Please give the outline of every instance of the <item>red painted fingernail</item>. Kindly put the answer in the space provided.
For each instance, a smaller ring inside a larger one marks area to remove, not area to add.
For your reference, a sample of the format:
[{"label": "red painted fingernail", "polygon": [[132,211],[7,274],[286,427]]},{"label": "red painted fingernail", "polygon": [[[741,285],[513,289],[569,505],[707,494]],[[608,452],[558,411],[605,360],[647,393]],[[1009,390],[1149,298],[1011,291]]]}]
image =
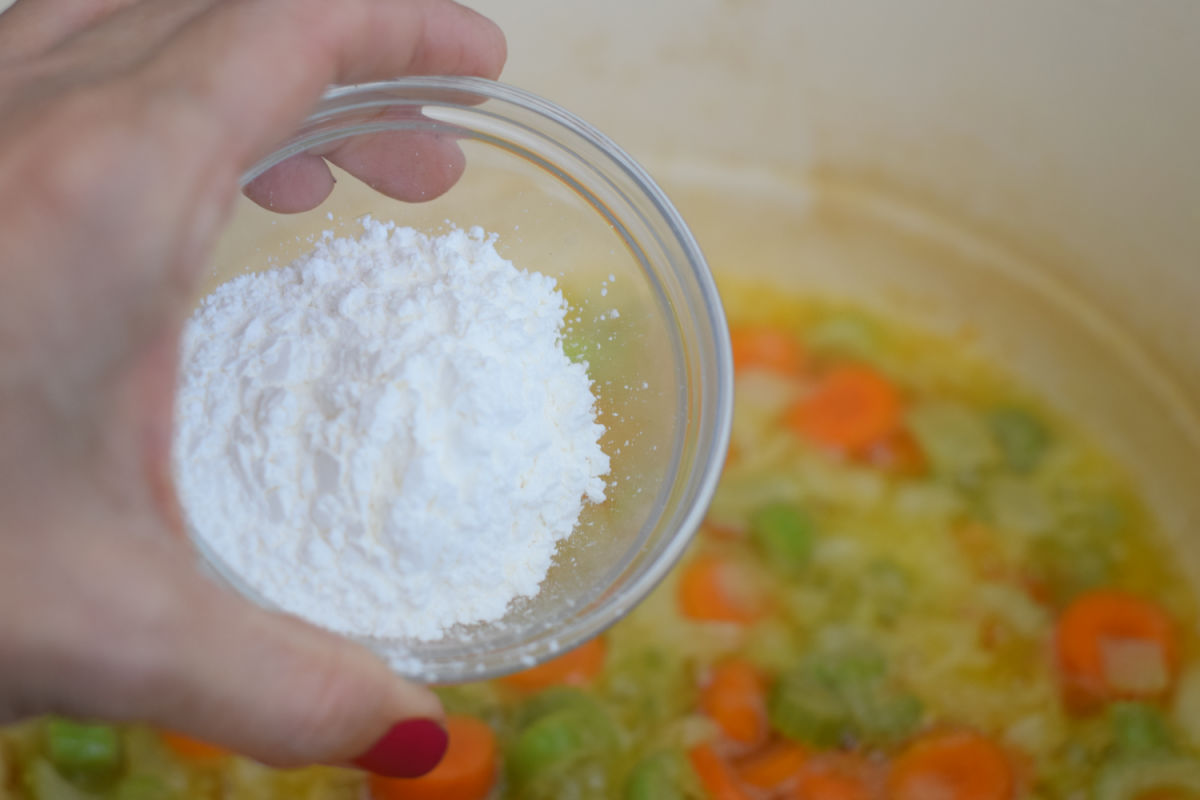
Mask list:
[{"label": "red painted fingernail", "polygon": [[425,718],[416,718],[402,721],[393,726],[363,755],[353,761],[355,766],[386,777],[405,778],[418,777],[431,771],[442,760],[448,745],[448,736],[444,727],[434,720]]}]

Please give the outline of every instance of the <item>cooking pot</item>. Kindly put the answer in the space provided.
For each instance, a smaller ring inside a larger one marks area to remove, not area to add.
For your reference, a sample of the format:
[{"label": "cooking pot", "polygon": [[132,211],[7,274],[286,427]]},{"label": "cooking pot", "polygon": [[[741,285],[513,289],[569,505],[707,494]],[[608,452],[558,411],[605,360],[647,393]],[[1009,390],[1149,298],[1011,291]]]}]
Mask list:
[{"label": "cooking pot", "polygon": [[1128,469],[1196,582],[1200,575],[1200,313],[1200,99],[1200,3],[1184,0],[1139,3],[1081,0],[962,3],[957,0],[860,0],[850,3],[815,0],[610,0],[604,3],[549,3],[532,0],[482,0],[474,5],[507,30],[510,56],[504,79],[561,103],[603,129],[647,166],[682,211],[721,280],[766,278],[806,293],[851,300],[895,318],[965,338],[1079,424]]}]

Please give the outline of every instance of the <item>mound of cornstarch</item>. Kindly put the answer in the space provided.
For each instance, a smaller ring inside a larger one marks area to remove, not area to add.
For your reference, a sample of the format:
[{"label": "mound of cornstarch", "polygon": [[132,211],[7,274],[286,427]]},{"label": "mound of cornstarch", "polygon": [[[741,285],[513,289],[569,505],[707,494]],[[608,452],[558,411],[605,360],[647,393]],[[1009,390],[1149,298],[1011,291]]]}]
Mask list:
[{"label": "mound of cornstarch", "polygon": [[434,236],[366,218],[360,238],[337,238],[327,231],[312,252],[285,267],[237,278],[221,286],[201,304],[184,332],[177,410],[175,465],[181,501],[195,533],[243,580],[277,606],[332,630],[360,635],[430,641],[455,624],[497,620],[515,598],[536,594],[560,541],[572,534],[585,502],[603,501],[608,464],[586,368],[564,356],[561,339],[567,305],[552,278],[519,270],[496,253],[495,238],[476,228]]}]

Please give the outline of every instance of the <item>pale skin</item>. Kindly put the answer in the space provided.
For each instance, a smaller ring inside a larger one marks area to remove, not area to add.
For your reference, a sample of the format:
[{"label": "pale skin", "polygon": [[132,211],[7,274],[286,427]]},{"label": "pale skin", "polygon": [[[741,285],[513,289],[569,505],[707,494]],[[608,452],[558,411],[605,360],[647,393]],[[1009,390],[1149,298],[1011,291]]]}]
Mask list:
[{"label": "pale skin", "polygon": [[[272,764],[343,763],[361,754],[395,722],[410,717],[441,718],[441,706],[428,689],[400,679],[365,649],[294,619],[266,612],[201,578],[181,524],[168,466],[177,342],[194,284],[238,194],[239,175],[294,130],[327,85],[418,74],[498,75],[506,56],[503,36],[491,21],[444,0],[20,0],[0,20],[0,723],[48,712],[117,720],[141,720],[202,737]],[[456,148],[416,164],[398,157],[392,140],[352,142],[323,155],[390,194],[414,201],[446,190],[463,166]],[[281,165],[246,189],[251,198],[284,212],[315,206],[333,183],[322,158],[310,155]]]}]

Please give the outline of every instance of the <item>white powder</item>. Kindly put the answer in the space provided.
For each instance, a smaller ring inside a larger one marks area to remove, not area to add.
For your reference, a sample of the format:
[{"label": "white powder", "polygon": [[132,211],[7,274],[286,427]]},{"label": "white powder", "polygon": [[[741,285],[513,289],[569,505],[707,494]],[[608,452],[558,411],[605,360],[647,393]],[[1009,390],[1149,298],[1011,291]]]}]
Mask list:
[{"label": "white powder", "polygon": [[175,463],[181,499],[193,529],[235,573],[277,606],[333,630],[360,635],[427,640],[440,638],[452,624],[498,620],[514,598],[536,594],[559,542],[572,533],[585,501],[603,501],[608,467],[586,368],[564,356],[560,336],[567,307],[552,278],[517,270],[479,228],[433,237],[367,218],[360,239],[323,237],[314,251],[286,267],[229,281],[206,299],[185,330],[178,401]]}]

